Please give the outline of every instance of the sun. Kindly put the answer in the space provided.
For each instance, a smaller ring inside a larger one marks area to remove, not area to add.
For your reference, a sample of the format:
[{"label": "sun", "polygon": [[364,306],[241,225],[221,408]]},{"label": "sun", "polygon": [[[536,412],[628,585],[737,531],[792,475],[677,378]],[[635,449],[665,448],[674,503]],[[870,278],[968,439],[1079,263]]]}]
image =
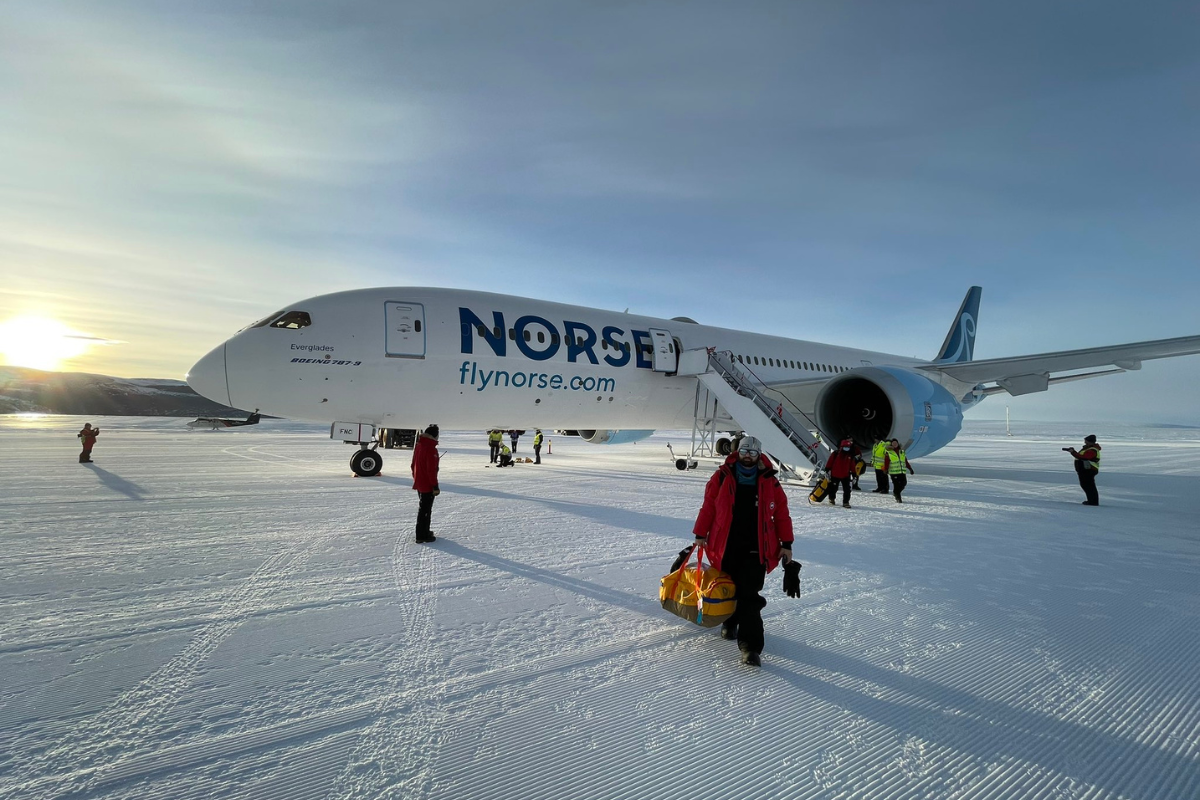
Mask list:
[{"label": "sun", "polygon": [[25,316],[11,319],[0,324],[0,349],[6,364],[49,371],[58,370],[64,361],[82,354],[95,342],[95,338],[71,329],[59,321],[45,317]]}]

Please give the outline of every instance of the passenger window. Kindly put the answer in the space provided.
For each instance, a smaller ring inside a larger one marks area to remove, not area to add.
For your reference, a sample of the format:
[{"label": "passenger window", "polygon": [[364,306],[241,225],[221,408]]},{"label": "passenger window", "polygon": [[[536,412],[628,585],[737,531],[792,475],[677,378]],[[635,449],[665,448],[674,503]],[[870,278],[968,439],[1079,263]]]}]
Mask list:
[{"label": "passenger window", "polygon": [[556,345],[559,344],[559,334],[555,332],[551,334],[551,343]]},{"label": "passenger window", "polygon": [[297,329],[307,327],[311,325],[311,317],[307,312],[299,311],[289,311],[269,325],[274,328]]},{"label": "passenger window", "polygon": [[608,342],[607,340],[603,340],[601,344],[601,346],[603,350],[607,350],[608,348]]},{"label": "passenger window", "polygon": [[486,329],[481,323],[477,327],[477,332],[480,337],[486,337],[487,333]]},{"label": "passenger window", "polygon": [[503,339],[503,333],[500,327],[497,326],[493,328],[493,332],[494,338],[499,339]]},{"label": "passenger window", "polygon": [[544,343],[545,341],[545,333],[541,331],[539,331],[537,335],[537,336],[539,343]]},{"label": "passenger window", "polygon": [[531,332],[527,328],[523,332],[523,337],[526,342],[530,342],[532,338]]},{"label": "passenger window", "polygon": [[509,331],[509,338],[512,342],[516,340],[515,328],[510,328]]}]

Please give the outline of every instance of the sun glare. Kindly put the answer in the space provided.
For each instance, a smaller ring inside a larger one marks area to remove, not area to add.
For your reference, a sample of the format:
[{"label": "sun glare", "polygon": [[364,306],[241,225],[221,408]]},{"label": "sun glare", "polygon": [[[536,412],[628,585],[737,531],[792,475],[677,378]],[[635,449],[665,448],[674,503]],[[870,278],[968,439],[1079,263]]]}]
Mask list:
[{"label": "sun glare", "polygon": [[82,354],[95,342],[94,338],[71,329],[59,321],[43,317],[26,316],[11,319],[0,324],[0,351],[7,365],[26,367],[51,371],[59,369],[64,361]]}]

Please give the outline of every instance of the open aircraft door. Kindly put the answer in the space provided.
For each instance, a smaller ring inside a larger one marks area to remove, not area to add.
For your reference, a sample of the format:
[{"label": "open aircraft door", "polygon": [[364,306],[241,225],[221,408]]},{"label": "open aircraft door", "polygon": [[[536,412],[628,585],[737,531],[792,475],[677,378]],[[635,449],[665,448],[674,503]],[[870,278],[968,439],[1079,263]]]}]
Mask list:
[{"label": "open aircraft door", "polygon": [[676,373],[678,365],[678,354],[672,336],[668,330],[650,328],[649,332],[652,339],[652,363],[654,372]]},{"label": "open aircraft door", "polygon": [[386,355],[390,357],[411,358],[424,358],[426,353],[425,329],[423,305],[418,303],[409,303],[389,301],[385,305],[386,343]]}]

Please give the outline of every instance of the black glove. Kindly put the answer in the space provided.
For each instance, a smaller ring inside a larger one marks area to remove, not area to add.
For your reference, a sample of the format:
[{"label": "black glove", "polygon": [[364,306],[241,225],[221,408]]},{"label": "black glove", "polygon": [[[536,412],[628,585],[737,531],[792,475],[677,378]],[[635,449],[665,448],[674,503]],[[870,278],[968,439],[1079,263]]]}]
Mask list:
[{"label": "black glove", "polygon": [[802,565],[798,560],[790,560],[784,567],[783,590],[786,595],[793,598],[799,597],[800,592],[800,573]]},{"label": "black glove", "polygon": [[678,571],[691,555],[694,546],[688,546],[679,552],[678,556],[672,564],[669,572],[674,572]]}]

